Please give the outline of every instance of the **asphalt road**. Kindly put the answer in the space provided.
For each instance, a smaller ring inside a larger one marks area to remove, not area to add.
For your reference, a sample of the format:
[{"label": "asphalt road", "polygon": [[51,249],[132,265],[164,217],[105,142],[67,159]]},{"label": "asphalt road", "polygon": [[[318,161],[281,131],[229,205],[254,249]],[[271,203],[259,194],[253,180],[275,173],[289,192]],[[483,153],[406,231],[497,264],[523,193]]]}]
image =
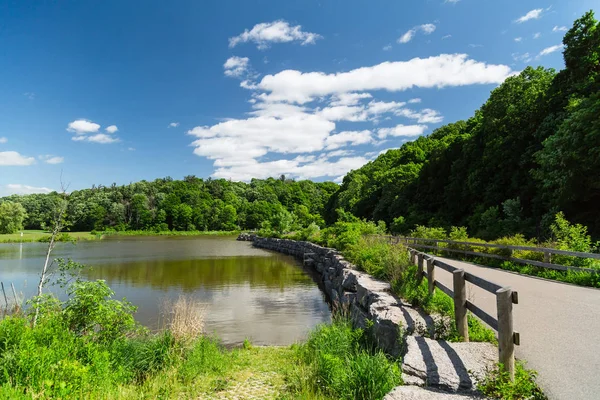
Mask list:
[{"label": "asphalt road", "polygon": [[[514,329],[520,333],[521,345],[516,348],[516,357],[526,361],[528,367],[539,371],[538,383],[550,399],[559,399],[596,400],[600,399],[600,290],[576,286],[522,275],[469,263],[437,257],[441,260],[503,286],[510,286],[519,293],[519,303],[513,306]],[[470,300],[493,316],[497,316],[495,295],[467,283],[467,293]],[[452,274],[436,267],[436,279],[452,289]]]}]

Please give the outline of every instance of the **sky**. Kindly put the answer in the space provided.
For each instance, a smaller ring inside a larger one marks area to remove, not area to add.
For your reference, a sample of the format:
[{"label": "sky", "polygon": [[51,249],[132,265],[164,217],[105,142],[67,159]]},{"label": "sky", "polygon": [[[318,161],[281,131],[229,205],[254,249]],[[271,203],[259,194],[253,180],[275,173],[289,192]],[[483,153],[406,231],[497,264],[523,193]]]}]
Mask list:
[{"label": "sky", "polygon": [[360,167],[384,152],[432,131],[444,124],[471,117],[499,84],[528,65],[563,69],[561,38],[576,18],[598,5],[596,0],[561,1],[515,0],[321,0],[121,1],[0,1],[0,195],[35,193],[60,189],[61,181],[74,190],[100,185],[121,184],[170,176],[177,180],[189,175],[246,181],[284,174],[295,179],[333,180],[339,183],[347,172]]}]

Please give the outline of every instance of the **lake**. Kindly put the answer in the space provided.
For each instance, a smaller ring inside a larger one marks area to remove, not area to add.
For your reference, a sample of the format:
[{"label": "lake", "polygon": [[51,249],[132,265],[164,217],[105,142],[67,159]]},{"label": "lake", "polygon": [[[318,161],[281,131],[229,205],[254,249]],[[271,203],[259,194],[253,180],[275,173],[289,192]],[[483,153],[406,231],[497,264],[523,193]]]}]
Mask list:
[{"label": "lake", "polygon": [[[303,339],[310,330],[320,323],[330,322],[330,310],[312,274],[292,257],[252,247],[251,243],[237,241],[231,236],[207,236],[203,237],[113,237],[98,241],[72,243],[59,243],[53,253],[53,258],[70,258],[91,267],[83,272],[86,279],[104,279],[115,292],[115,299],[125,297],[139,308],[135,319],[154,330],[160,323],[160,313],[166,302],[175,300],[182,294],[193,296],[206,304],[205,317],[205,332],[219,336],[224,344],[238,344],[247,338],[257,345],[287,345]],[[0,279],[7,289],[11,283],[27,298],[35,293],[47,245],[42,243],[0,244]],[[59,288],[55,287],[48,290],[59,292]],[[0,297],[0,304],[4,305],[4,299]],[[9,288],[7,295],[12,296]]]}]

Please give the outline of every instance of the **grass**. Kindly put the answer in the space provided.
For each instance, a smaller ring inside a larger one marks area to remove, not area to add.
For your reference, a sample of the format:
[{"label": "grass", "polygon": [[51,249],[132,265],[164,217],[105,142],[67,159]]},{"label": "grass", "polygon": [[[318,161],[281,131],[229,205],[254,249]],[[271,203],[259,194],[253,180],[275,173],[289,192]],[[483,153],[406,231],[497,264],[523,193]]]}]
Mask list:
[{"label": "grass", "polygon": [[[38,242],[48,242],[51,233],[40,230],[24,230],[22,238],[20,232],[13,234],[0,234],[0,243],[15,243]],[[62,241],[81,240],[96,240],[100,237],[89,232],[65,232],[60,240]]]},{"label": "grass", "polygon": [[[353,329],[346,320],[336,320],[332,325],[322,325],[312,332],[307,343],[286,347],[256,347],[246,340],[240,348],[227,349],[217,339],[201,334],[204,306],[193,298],[181,297],[171,304],[173,311],[167,318],[164,331],[154,334],[137,324],[132,316],[136,308],[126,301],[113,299],[114,292],[102,281],[75,281],[67,287],[68,299],[61,301],[49,294],[31,300],[26,311],[0,319],[0,398],[23,399],[60,399],[101,398],[105,399],[236,398],[285,399],[380,399],[401,381],[399,363],[387,357],[371,345],[365,332]],[[36,309],[40,311],[37,325],[33,326],[32,317]]]},{"label": "grass", "polygon": [[103,237],[112,236],[227,236],[239,234],[241,231],[236,230],[234,231],[161,231],[157,232],[153,231],[136,230],[134,231],[105,231],[100,233]]}]

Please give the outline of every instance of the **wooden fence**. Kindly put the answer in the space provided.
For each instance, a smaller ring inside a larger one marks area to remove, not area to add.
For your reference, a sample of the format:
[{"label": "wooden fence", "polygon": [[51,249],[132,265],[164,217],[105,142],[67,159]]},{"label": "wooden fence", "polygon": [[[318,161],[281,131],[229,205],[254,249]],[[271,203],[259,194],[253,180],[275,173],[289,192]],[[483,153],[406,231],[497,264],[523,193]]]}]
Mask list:
[{"label": "wooden fence", "polygon": [[[417,266],[417,273],[419,281],[425,276],[428,280],[428,291],[432,295],[436,287],[453,299],[456,325],[459,334],[468,342],[469,338],[468,323],[468,310],[483,321],[498,333],[499,361],[504,367],[513,381],[514,377],[514,357],[515,345],[520,345],[520,334],[513,329],[513,318],[512,314],[513,304],[518,304],[518,293],[509,287],[504,287],[455,267],[435,258],[434,256],[422,252],[408,246],[411,261]],[[497,319],[467,299],[466,281],[496,295]],[[436,279],[436,267],[453,275],[453,289],[448,288]],[[424,267],[426,262],[426,272]]]},{"label": "wooden fence", "polygon": [[[560,255],[584,258],[596,259],[600,260],[600,254],[571,251],[540,247],[522,246],[503,245],[483,243],[469,242],[435,239],[429,239],[409,237],[391,236],[387,236],[399,242],[415,248],[426,249],[456,253],[480,257],[491,258],[550,269],[566,271],[570,270],[574,271],[594,273],[600,273],[600,269],[587,268],[554,264],[551,261],[553,254]],[[438,246],[441,243],[457,246],[463,246],[473,248],[487,248],[507,250],[509,255],[491,254],[457,248],[443,247]],[[521,250],[535,252],[543,254],[544,262],[539,261],[512,257],[513,250]]]}]

